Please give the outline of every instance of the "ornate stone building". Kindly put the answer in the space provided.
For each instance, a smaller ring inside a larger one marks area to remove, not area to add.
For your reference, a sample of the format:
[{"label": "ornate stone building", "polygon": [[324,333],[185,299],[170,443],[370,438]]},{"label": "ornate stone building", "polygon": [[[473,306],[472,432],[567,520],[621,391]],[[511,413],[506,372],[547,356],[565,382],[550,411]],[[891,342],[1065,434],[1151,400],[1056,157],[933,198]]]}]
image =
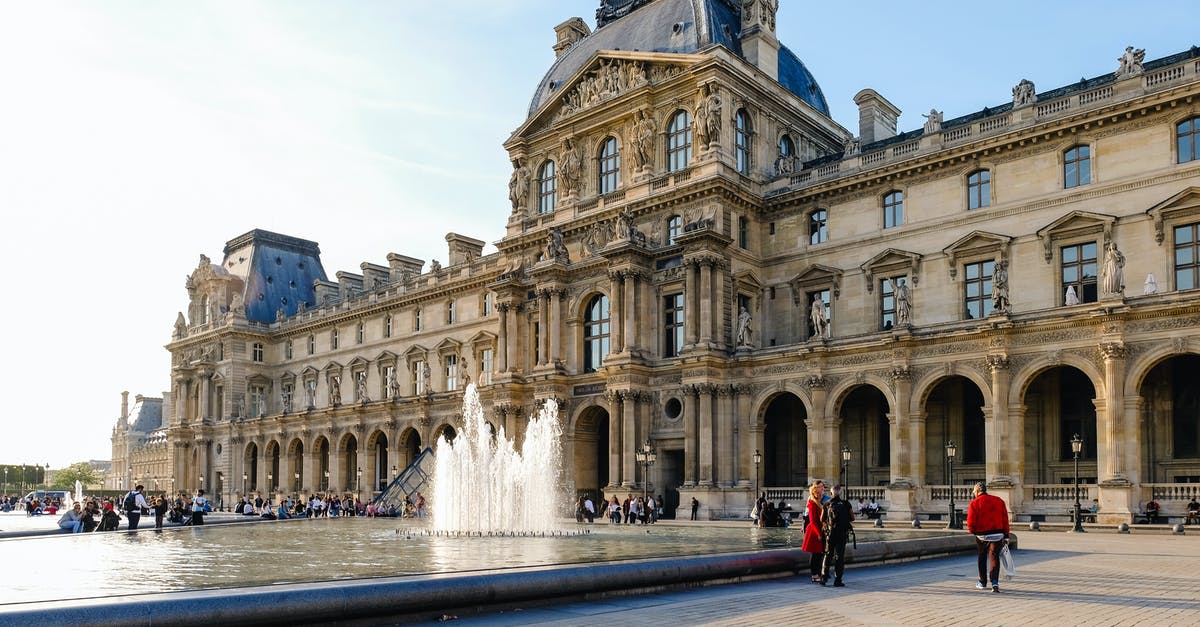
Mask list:
[{"label": "ornate stone building", "polygon": [[[674,506],[695,496],[710,516],[745,515],[756,485],[787,496],[815,478],[842,480],[884,503],[893,517],[945,512],[951,492],[964,504],[968,483],[985,479],[1020,517],[1064,515],[1071,499],[1072,435],[1083,438],[1080,473],[1107,520],[1125,520],[1153,495],[1169,512],[1181,508],[1200,480],[1200,406],[1194,385],[1200,357],[1200,60],[1196,49],[1148,61],[1131,48],[1112,73],[1042,92],[1023,79],[993,107],[949,119],[933,109],[923,129],[897,133],[898,109],[870,88],[859,92],[860,128],[847,131],[832,120],[817,81],[775,35],[775,1],[604,0],[593,31],[578,17],[556,27],[556,60],[534,92],[527,119],[505,144],[512,161],[511,214],[496,254],[482,256],[482,241],[451,233],[446,267],[399,255],[327,278],[315,243],[255,230],[229,242],[219,263],[203,257],[188,281],[189,307],[171,339],[172,388],[165,405],[171,473],[182,487],[214,486],[221,493],[249,491],[377,490],[442,433],[454,434],[465,381],[479,381],[493,424],[515,434],[541,399],[558,398],[566,435],[564,470],[575,489],[625,494],[648,486]],[[658,453],[647,475],[635,454],[647,441]],[[957,457],[948,468],[944,444],[957,442]]]}]

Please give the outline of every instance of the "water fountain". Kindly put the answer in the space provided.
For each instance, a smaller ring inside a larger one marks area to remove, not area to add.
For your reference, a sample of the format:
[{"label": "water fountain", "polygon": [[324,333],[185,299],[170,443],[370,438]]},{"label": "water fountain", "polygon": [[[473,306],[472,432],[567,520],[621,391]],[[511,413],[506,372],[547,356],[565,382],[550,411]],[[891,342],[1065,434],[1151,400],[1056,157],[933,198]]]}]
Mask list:
[{"label": "water fountain", "polygon": [[561,457],[561,433],[557,404],[553,399],[546,401],[536,417],[530,418],[521,452],[516,451],[515,442],[507,439],[503,426],[494,432],[484,420],[484,413],[475,384],[471,382],[465,390],[463,407],[464,423],[461,433],[452,443],[441,436],[437,443],[432,506],[434,532],[480,534],[503,532],[523,534],[552,532],[560,527],[557,519],[563,503]]}]

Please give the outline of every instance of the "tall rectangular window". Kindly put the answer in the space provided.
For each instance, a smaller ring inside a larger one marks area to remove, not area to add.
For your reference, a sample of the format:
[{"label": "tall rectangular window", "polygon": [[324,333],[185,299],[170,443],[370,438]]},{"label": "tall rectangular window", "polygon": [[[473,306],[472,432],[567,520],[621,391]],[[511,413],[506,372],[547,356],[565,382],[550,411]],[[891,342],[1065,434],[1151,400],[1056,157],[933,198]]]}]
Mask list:
[{"label": "tall rectangular window", "polygon": [[415,360],[413,364],[411,376],[412,378],[412,388],[415,394],[419,396],[426,393],[425,379],[424,374],[426,366],[426,362],[422,360]]},{"label": "tall rectangular window", "polygon": [[692,126],[689,112],[680,110],[674,114],[667,130],[667,144],[668,172],[675,172],[685,169],[689,165],[692,152]]},{"label": "tall rectangular window", "polygon": [[493,307],[493,296],[491,292],[487,292],[483,294],[482,309],[482,315],[485,317],[491,315]]},{"label": "tall rectangular window", "polygon": [[356,343],[361,344],[365,341],[365,323],[359,322],[356,329]]},{"label": "tall rectangular window", "polygon": [[748,249],[749,229],[749,220],[744,216],[739,216],[737,221],[738,235],[738,246],[743,249]]},{"label": "tall rectangular window", "polygon": [[620,183],[619,171],[620,163],[617,140],[613,137],[608,137],[603,143],[599,160],[599,190],[602,195],[616,191]]},{"label": "tall rectangular window", "polygon": [[339,332],[336,328],[331,331],[330,338],[331,349],[337,349],[339,346]]},{"label": "tall rectangular window", "polygon": [[254,343],[252,346],[252,361],[258,363],[264,362],[264,345],[261,343]]},{"label": "tall rectangular window", "polygon": [[902,191],[895,191],[886,195],[883,202],[884,216],[884,228],[892,228],[900,225],[904,223],[904,209],[903,207],[904,195]]},{"label": "tall rectangular window", "polygon": [[895,287],[899,278],[892,278],[880,280],[881,327],[885,330],[891,330],[897,324],[897,307]]},{"label": "tall rectangular window", "polygon": [[418,332],[423,330],[423,310],[419,308],[415,310],[414,317],[414,331],[418,331]]},{"label": "tall rectangular window", "polygon": [[1090,146],[1075,146],[1064,153],[1064,188],[1071,188],[1090,183]]},{"label": "tall rectangular window", "polygon": [[968,209],[971,210],[990,206],[990,171],[986,170],[979,170],[968,175]]},{"label": "tall rectangular window", "polygon": [[479,383],[484,386],[491,385],[492,381],[493,364],[494,360],[494,350],[490,348],[484,349],[480,352],[480,360]]},{"label": "tall rectangular window", "polygon": [[453,391],[458,389],[458,362],[457,355],[447,355],[444,360],[445,370],[445,387],[446,391]]},{"label": "tall rectangular window", "polygon": [[1065,246],[1061,249],[1061,272],[1062,304],[1090,303],[1098,301],[1097,280],[1098,265],[1097,260],[1097,245],[1094,241],[1081,244]]},{"label": "tall rectangular window", "polygon": [[992,292],[993,277],[995,266],[994,260],[978,262],[964,265],[964,291],[966,318],[971,319],[980,319],[985,318],[991,314],[993,309]]},{"label": "tall rectangular window", "polygon": [[532,322],[532,328],[531,337],[533,356],[533,362],[535,365],[541,363],[540,343],[540,324],[537,322]]},{"label": "tall rectangular window", "polygon": [[663,296],[663,357],[675,357],[679,355],[682,349],[683,343],[684,302],[682,293]]},{"label": "tall rectangular window", "polygon": [[1184,163],[1192,161],[1200,157],[1200,117],[1196,117],[1185,121],[1177,125],[1177,153],[1178,163]]},{"label": "tall rectangular window", "polygon": [[446,314],[446,318],[447,324],[452,324],[456,322],[456,306],[455,301],[452,300],[447,303]]},{"label": "tall rectangular window", "polygon": [[266,393],[265,386],[261,385],[251,385],[250,391],[249,417],[259,417],[265,414],[266,410],[265,402],[266,398]]},{"label": "tall rectangular window", "polygon": [[818,209],[810,213],[809,225],[810,235],[810,244],[817,244],[825,242],[828,238],[827,221],[827,212],[823,209]]},{"label": "tall rectangular window", "polygon": [[383,373],[383,380],[381,383],[381,397],[385,399],[391,399],[394,395],[395,391],[393,385],[396,379],[396,368],[393,366],[385,366]]},{"label": "tall rectangular window", "polygon": [[307,341],[307,351],[308,355],[313,355],[315,352],[315,336],[309,335]]},{"label": "tall rectangular window", "polygon": [[393,316],[389,314],[390,315],[385,316],[384,323],[384,337],[389,338],[392,336],[393,328]]},{"label": "tall rectangular window", "polygon": [[293,341],[289,339],[285,343],[284,347],[285,359],[290,360],[292,359],[294,354]]},{"label": "tall rectangular window", "polygon": [[1200,287],[1200,223],[1174,227],[1174,236],[1175,290],[1188,290]]}]

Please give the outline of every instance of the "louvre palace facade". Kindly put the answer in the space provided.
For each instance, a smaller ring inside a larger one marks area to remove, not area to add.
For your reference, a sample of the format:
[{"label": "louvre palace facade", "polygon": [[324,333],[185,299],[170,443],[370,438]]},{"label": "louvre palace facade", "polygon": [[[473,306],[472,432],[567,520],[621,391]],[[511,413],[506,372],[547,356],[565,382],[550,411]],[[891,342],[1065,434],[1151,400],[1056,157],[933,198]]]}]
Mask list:
[{"label": "louvre palace facade", "polygon": [[[1020,77],[986,109],[949,118],[932,109],[923,128],[899,132],[899,109],[870,88],[856,94],[860,126],[847,130],[833,121],[816,80],[775,34],[775,2],[720,0],[603,0],[594,27],[575,17],[555,28],[556,60],[534,92],[527,118],[505,144],[513,164],[507,225],[494,254],[482,255],[484,241],[451,232],[445,266],[399,254],[327,276],[313,241],[255,230],[227,242],[220,259],[203,256],[187,282],[188,309],[179,314],[170,343],[171,381],[157,429],[133,435],[127,420],[114,430],[114,468],[190,491],[203,486],[230,499],[240,493],[377,492],[427,447],[459,428],[463,387],[475,381],[492,425],[517,435],[543,399],[558,399],[564,433],[564,475],[576,492],[665,494],[671,507],[698,498],[702,517],[745,516],[757,487],[791,499],[814,478],[843,482],[882,503],[893,519],[944,512],[951,496],[965,504],[969,483],[985,480],[1020,519],[1064,515],[1073,500],[1073,435],[1082,439],[1079,467],[1086,501],[1100,499],[1102,522],[1127,521],[1153,496],[1168,514],[1181,511],[1200,477],[1200,90],[1200,51],[1194,48],[1146,60],[1144,50],[1114,50],[1113,72],[1044,91]],[[657,455],[649,466],[636,455],[647,444]]]}]

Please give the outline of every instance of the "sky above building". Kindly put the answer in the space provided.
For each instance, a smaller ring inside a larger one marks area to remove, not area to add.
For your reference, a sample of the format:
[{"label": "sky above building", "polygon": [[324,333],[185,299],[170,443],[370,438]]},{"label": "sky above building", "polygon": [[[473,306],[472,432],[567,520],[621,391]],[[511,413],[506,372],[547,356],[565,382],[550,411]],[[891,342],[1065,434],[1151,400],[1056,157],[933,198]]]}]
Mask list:
[{"label": "sky above building", "polygon": [[[203,253],[220,260],[224,242],[251,229],[262,228],[320,242],[325,270],[358,272],[363,261],[385,265],[388,252],[446,263],[445,233],[456,232],[493,243],[502,237],[508,213],[507,182],[511,167],[501,144],[523,121],[534,89],[553,60],[554,26],[576,15],[593,25],[597,0],[460,0],[453,2],[141,2],[9,2],[0,8],[0,258],[9,273],[30,272],[0,311],[0,327],[7,335],[0,438],[0,463],[64,464],[110,456],[110,433],[119,415],[121,391],[158,397],[170,386],[167,344],[177,312],[188,307],[184,281]],[[934,1],[908,5],[892,2],[822,3],[780,0],[778,34],[816,76],[836,121],[857,135],[856,92],[871,87],[902,109],[900,130],[919,129],[931,107],[948,119],[1011,101],[1011,87],[1026,77],[1042,91],[1114,71],[1126,45],[1147,49],[1147,60],[1183,51],[1200,42],[1194,27],[1194,2],[1013,2],[997,5]]]}]

